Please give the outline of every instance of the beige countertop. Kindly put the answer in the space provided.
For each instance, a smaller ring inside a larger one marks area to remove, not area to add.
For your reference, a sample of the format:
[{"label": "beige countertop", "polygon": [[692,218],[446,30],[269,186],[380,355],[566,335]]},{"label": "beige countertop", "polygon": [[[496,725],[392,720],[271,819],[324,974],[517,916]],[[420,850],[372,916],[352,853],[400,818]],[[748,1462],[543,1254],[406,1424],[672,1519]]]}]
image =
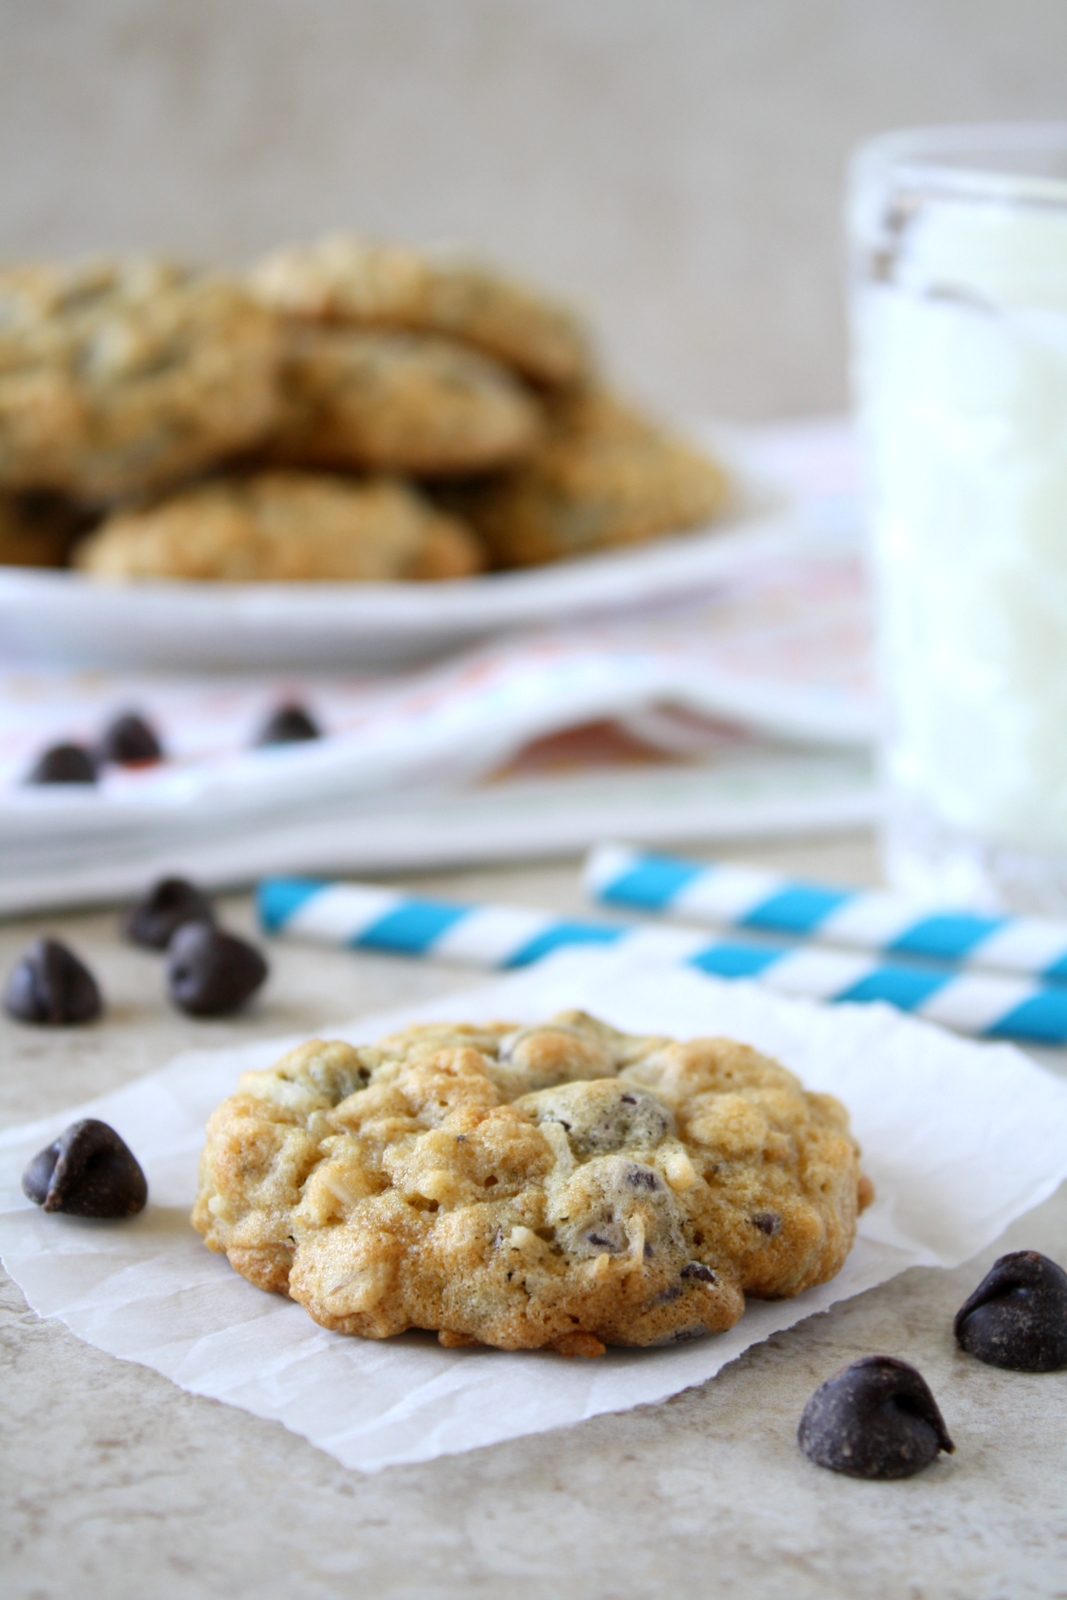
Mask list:
[{"label": "beige countertop", "polygon": [[[6,1594],[13,1600],[190,1600],[203,1596],[459,1600],[480,1595],[605,1600],[684,1593],[761,1600],[881,1600],[1002,1600],[1067,1595],[1067,1500],[1062,1487],[1067,1428],[1067,1376],[1000,1373],[956,1353],[950,1318],[996,1254],[1030,1246],[1067,1260],[1067,1188],[969,1265],[950,1273],[917,1269],[751,1349],[714,1379],[667,1402],[466,1454],[368,1476],[347,1470],[279,1425],[179,1390],[158,1374],[87,1347],[56,1321],[40,1321],[8,1278],[0,1290],[0,1425],[4,1442],[2,1518]],[[197,1023],[171,1012],[163,1000],[158,959],[121,943],[111,912],[25,919],[0,926],[0,973],[6,973],[28,938],[47,929],[70,941],[96,972],[110,1004],[104,1021],[88,1029],[46,1033],[0,1020],[0,1108],[5,1124],[26,1121],[121,1085],[193,1044],[203,1047],[304,1030],[469,986],[478,978],[461,969],[282,943],[273,948],[271,982],[255,1012],[237,1021]],[[958,1450],[912,1481],[866,1484],[811,1467],[795,1448],[796,1421],[812,1389],[841,1364],[871,1351],[899,1354],[921,1368],[939,1401]],[[426,890],[580,910],[576,862],[407,878]],[[853,835],[735,852],[747,859],[858,885],[877,880],[871,840]],[[229,925],[252,929],[247,898],[223,903]],[[1045,1065],[1067,1072],[1067,1055],[1044,1053]]]}]

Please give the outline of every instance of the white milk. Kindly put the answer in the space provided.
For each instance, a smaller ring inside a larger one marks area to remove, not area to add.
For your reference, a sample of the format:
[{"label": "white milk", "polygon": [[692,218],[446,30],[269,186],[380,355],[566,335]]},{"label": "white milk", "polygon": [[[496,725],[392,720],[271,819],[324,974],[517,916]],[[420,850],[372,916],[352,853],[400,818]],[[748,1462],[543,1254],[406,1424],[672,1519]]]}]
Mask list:
[{"label": "white milk", "polygon": [[979,174],[974,195],[960,197],[960,174],[954,174],[955,195],[918,196],[900,211],[876,272],[857,286],[855,317],[856,385],[867,452],[875,565],[879,593],[881,670],[888,700],[887,775],[892,791],[948,828],[998,845],[1067,857],[1067,184]]}]

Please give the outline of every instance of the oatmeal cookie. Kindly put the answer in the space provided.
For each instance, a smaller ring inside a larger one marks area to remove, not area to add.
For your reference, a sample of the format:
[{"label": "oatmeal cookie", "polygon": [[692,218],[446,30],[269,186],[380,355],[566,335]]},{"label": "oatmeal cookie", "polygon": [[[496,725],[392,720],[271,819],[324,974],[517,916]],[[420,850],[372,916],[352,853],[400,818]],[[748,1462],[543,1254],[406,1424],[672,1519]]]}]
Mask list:
[{"label": "oatmeal cookie", "polygon": [[728,497],[728,480],[721,466],[602,390],[557,398],[543,443],[526,464],[512,472],[454,487],[442,502],[469,520],[483,537],[498,565],[508,567],[533,565],[648,540],[701,525],[723,510]]},{"label": "oatmeal cookie", "polygon": [[173,483],[265,434],[277,414],[278,321],[234,281],[160,261],[130,259],[66,267],[41,265],[0,269],[0,489],[50,489],[99,503]]},{"label": "oatmeal cookie", "polygon": [[568,309],[524,286],[481,266],[422,254],[410,248],[374,242],[340,233],[312,243],[282,247],[263,258],[251,271],[251,286],[266,305],[294,316],[374,327],[403,328],[452,336],[495,357],[533,382],[550,386],[575,384],[588,378],[592,364],[587,336],[578,319]]},{"label": "oatmeal cookie", "polygon": [[606,1345],[652,1345],[724,1330],[741,1317],[746,1297],[790,1297],[837,1274],[853,1241],[857,1212],[871,1196],[842,1105],[827,1095],[806,1093],[791,1072],[745,1045],[722,1039],[673,1040],[626,1035],[580,1012],[566,1012],[534,1028],[510,1025],[415,1027],[366,1048],[315,1040],[292,1051],[267,1071],[248,1072],[209,1121],[193,1224],[254,1285],[291,1295],[324,1327],[378,1339],[413,1328],[435,1330],[444,1345],[485,1344],[512,1350],[550,1346],[566,1354],[599,1354]]},{"label": "oatmeal cookie", "polygon": [[435,476],[478,472],[519,461],[533,451],[542,427],[541,411],[527,388],[497,361],[454,341],[416,333],[340,328],[285,319],[282,381],[285,405],[282,422],[265,447],[270,459],[300,465],[334,466]]},{"label": "oatmeal cookie", "polygon": [[407,485],[388,479],[357,481],[326,474],[268,471],[208,480],[142,509],[114,513],[74,551],[74,565],[100,577],[209,579],[240,582],[298,580],[380,581],[464,577],[480,571],[484,560],[477,539],[461,522],[438,511]]}]

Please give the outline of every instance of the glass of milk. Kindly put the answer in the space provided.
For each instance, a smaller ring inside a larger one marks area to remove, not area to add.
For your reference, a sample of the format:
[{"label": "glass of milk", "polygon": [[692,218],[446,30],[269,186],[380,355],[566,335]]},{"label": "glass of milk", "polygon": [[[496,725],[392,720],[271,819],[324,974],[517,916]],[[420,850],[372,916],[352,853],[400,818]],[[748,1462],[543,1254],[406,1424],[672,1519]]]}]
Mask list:
[{"label": "glass of milk", "polygon": [[923,899],[1067,914],[1067,124],[945,128],[888,135],[861,148],[852,165],[849,204],[855,390],[865,459],[876,596],[879,667],[884,699],[885,855],[891,882]]}]

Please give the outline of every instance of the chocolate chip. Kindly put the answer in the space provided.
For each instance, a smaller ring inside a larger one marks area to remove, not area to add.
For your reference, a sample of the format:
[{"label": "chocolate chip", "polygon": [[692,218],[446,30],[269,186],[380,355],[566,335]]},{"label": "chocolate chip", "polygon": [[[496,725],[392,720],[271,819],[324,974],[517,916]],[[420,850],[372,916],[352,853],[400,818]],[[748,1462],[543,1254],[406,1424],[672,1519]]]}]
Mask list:
[{"label": "chocolate chip", "polygon": [[102,1007],[100,991],[91,973],[73,953],[59,941],[43,938],[32,942],[10,973],[4,990],[3,1005],[8,1014],[19,1021],[49,1025],[70,1025],[90,1021],[100,1014]]},{"label": "chocolate chip", "polygon": [[781,1217],[772,1211],[754,1214],[750,1220],[756,1228],[769,1237],[773,1236],[778,1233],[781,1227]]},{"label": "chocolate chip", "polygon": [[264,724],[255,741],[256,746],[262,746],[314,740],[322,738],[322,731],[307,711],[297,703],[288,703],[276,709]]},{"label": "chocolate chip", "polygon": [[604,1215],[594,1228],[584,1235],[585,1242],[597,1250],[618,1254],[625,1252],[629,1249],[629,1239],[625,1226],[612,1216]]},{"label": "chocolate chip", "polygon": [[717,1281],[715,1272],[704,1264],[698,1261],[690,1261],[682,1270],[680,1276],[684,1279],[693,1279],[707,1283],[713,1283]]},{"label": "chocolate chip", "polygon": [[34,1157],[23,1172],[22,1187],[26,1196],[48,1212],[61,1212],[84,1217],[111,1218],[131,1216],[142,1210],[147,1200],[147,1185],[143,1171],[127,1145],[109,1125],[93,1118],[72,1123],[57,1140]]},{"label": "chocolate chip", "polygon": [[679,1285],[675,1284],[666,1287],[653,1297],[650,1304],[655,1305],[672,1303],[682,1295],[683,1291]]},{"label": "chocolate chip", "polygon": [[28,784],[95,784],[97,780],[97,770],[94,758],[90,751],[84,747],[73,743],[61,743],[50,747],[41,754],[25,780]]},{"label": "chocolate chip", "polygon": [[99,760],[106,763],[135,766],[157,762],[163,759],[163,749],[155,732],[147,722],[137,714],[130,712],[117,717],[109,723],[101,737],[97,752]]},{"label": "chocolate chip", "polygon": [[893,1479],[909,1476],[925,1468],[942,1450],[950,1454],[955,1450],[935,1401],[923,1377],[909,1364],[890,1356],[868,1356],[839,1371],[818,1388],[805,1406],[798,1430],[799,1447],[817,1465],[852,1476],[875,1479]]},{"label": "chocolate chip", "polygon": [[1001,1257],[957,1313],[954,1323],[955,1338],[962,1349],[988,1364],[1023,1371],[1053,1371],[1067,1366],[1067,1272],[1036,1251],[1018,1251]]},{"label": "chocolate chip", "polygon": [[633,1164],[626,1172],[626,1181],[631,1188],[642,1189],[653,1191],[660,1187],[660,1180],[657,1174],[651,1169]]},{"label": "chocolate chip", "polygon": [[178,927],[167,949],[167,980],[170,997],[179,1008],[194,1016],[218,1016],[230,1014],[240,1008],[261,985],[267,976],[268,968],[264,958],[253,946],[206,923],[191,922]]},{"label": "chocolate chip", "polygon": [[154,949],[165,949],[177,928],[188,922],[214,922],[214,912],[210,901],[195,885],[182,878],[170,877],[159,880],[127,914],[123,922],[123,932],[130,941]]}]

